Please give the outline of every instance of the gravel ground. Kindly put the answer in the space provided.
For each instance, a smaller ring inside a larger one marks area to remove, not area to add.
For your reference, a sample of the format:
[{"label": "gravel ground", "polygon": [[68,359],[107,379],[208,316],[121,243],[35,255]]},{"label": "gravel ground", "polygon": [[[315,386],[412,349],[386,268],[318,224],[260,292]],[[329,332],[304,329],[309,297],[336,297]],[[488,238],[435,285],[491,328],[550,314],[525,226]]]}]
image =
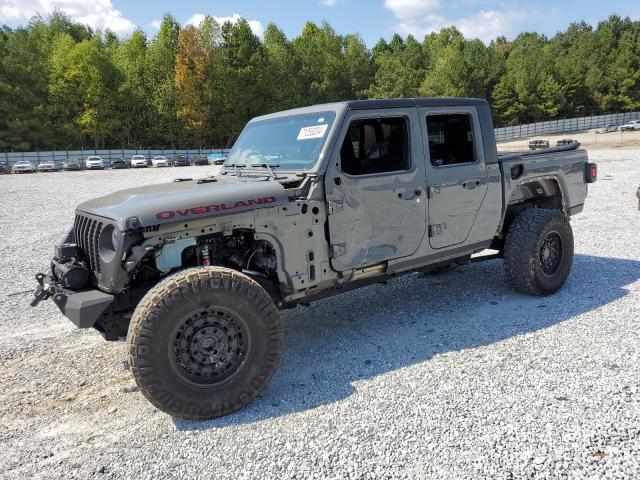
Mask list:
[{"label": "gravel ground", "polygon": [[[411,275],[283,313],[285,347],[281,368],[262,397],[243,411],[218,420],[203,422],[177,421],[155,410],[139,393],[125,365],[125,343],[106,343],[96,332],[76,330],[48,301],[31,310],[25,290],[34,287],[33,273],[45,269],[54,243],[70,225],[76,203],[121,188],[164,181],[185,174],[187,170],[77,172],[0,177],[0,255],[2,259],[0,305],[0,476],[4,478],[344,478],[617,478],[640,478],[640,214],[634,194],[640,179],[640,149],[596,150],[590,157],[600,161],[600,181],[591,187],[585,212],[573,219],[577,253],[568,283],[557,295],[541,299],[517,294],[505,284],[499,260],[473,265],[436,276]],[[209,167],[192,167],[188,175],[209,173]]]}]

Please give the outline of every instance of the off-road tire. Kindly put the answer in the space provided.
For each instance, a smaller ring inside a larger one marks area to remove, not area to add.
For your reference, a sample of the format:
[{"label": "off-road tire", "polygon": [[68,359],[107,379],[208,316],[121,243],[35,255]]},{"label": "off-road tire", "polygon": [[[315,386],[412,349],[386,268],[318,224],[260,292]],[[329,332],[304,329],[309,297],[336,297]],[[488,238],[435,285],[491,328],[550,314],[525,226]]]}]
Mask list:
[{"label": "off-road tire", "polygon": [[[506,277],[516,290],[529,295],[544,296],[554,293],[562,287],[571,270],[574,250],[574,243],[572,229],[564,213],[557,209],[548,209],[528,208],[519,213],[510,226],[507,234],[504,249],[504,267]],[[551,237],[560,240],[562,254],[556,270],[551,273],[545,273],[542,259],[545,242]]]},{"label": "off-road tire", "polygon": [[[128,362],[135,381],[146,398],[159,409],[175,417],[186,419],[207,419],[227,415],[249,404],[262,392],[278,368],[282,347],[282,335],[278,309],[266,291],[256,282],[249,277],[231,269],[219,267],[201,267],[183,270],[163,280],[147,293],[136,308],[130,323],[128,334]],[[171,345],[175,331],[185,314],[193,310],[203,309],[204,305],[210,309],[224,309],[231,311],[241,319],[250,340],[250,348],[242,365],[234,376],[214,385],[195,385],[179,373],[172,356]]]}]

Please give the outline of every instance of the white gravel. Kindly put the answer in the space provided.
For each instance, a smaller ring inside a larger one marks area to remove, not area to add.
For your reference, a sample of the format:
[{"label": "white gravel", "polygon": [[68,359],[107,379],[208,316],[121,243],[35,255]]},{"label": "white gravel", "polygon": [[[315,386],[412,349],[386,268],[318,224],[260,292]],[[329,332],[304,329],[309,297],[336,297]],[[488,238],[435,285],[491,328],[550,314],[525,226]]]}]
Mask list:
[{"label": "white gravel", "polygon": [[569,282],[556,296],[535,299],[514,292],[505,284],[499,260],[465,267],[437,276],[412,275],[283,313],[285,345],[282,367],[260,400],[232,416],[208,422],[179,422],[155,410],[140,394],[125,366],[125,343],[106,343],[96,332],[77,330],[48,302],[29,309],[29,295],[18,293],[34,286],[33,274],[46,268],[54,243],[70,225],[77,202],[122,188],[208,173],[210,168],[58,173],[0,177],[0,283],[0,478],[308,478],[504,478],[640,478],[640,214],[634,194],[640,179],[640,149],[600,149],[590,156],[600,162],[600,181],[591,187],[585,212],[573,219],[577,253]]}]

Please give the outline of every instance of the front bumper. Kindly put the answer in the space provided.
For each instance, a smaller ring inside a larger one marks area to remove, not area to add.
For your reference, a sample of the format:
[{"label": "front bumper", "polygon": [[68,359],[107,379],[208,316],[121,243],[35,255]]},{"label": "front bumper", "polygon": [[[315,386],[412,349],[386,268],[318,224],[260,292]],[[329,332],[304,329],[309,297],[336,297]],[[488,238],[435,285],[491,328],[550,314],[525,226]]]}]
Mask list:
[{"label": "front bumper", "polygon": [[34,291],[31,303],[32,307],[36,306],[40,301],[45,300],[51,297],[53,301],[63,314],[79,328],[89,328],[93,327],[98,319],[107,311],[114,301],[114,296],[95,289],[85,289],[81,291],[74,291],[63,288],[52,275],[46,275],[41,273],[35,276],[39,284]]}]

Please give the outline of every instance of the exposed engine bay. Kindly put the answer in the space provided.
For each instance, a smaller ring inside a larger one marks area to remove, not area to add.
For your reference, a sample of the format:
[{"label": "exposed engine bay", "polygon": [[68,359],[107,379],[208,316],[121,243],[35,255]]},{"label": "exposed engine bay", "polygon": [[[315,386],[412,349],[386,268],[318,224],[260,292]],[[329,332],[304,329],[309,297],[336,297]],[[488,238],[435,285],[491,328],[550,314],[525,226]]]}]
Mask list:
[{"label": "exposed engine bay", "polygon": [[200,266],[221,266],[231,268],[249,275],[265,287],[274,298],[281,297],[277,286],[276,253],[271,244],[263,240],[256,240],[252,231],[235,231],[233,236],[218,234],[194,238],[183,238],[170,241],[143,257],[137,268],[131,272],[129,285],[115,298],[114,311],[131,311],[147,291],[165,277],[186,268]]},{"label": "exposed engine bay", "polygon": [[148,268],[152,268],[164,276],[186,267],[218,265],[267,277],[274,277],[276,266],[276,253],[270,244],[263,240],[255,240],[252,232],[240,232],[233,236],[227,238],[220,234],[207,237],[179,239],[172,243],[165,244],[153,257],[155,265],[151,267],[150,262],[144,262]]}]

